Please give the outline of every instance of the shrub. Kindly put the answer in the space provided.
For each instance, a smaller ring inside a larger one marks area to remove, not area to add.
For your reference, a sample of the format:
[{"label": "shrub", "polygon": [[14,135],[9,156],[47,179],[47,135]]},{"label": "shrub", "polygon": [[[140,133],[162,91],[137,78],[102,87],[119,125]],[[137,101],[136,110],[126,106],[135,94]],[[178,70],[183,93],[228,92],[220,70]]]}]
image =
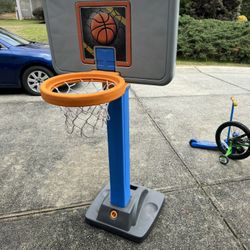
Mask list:
[{"label": "shrub", "polygon": [[180,17],[178,51],[178,57],[185,59],[206,60],[242,63],[250,63],[250,22],[243,23],[231,21],[222,21],[210,19],[204,20],[197,20],[189,16]]},{"label": "shrub", "polygon": [[190,7],[191,7],[192,0],[180,0],[180,15],[191,15]]},{"label": "shrub", "polygon": [[[195,18],[210,18],[224,20],[235,20],[240,13],[240,9],[242,2],[242,0],[181,0],[181,3],[180,14],[186,14],[191,16]],[[245,0],[248,1],[250,0]]]},{"label": "shrub", "polygon": [[2,13],[6,13],[15,12],[15,0],[0,0],[0,14]]},{"label": "shrub", "polygon": [[243,2],[241,8],[241,14],[246,16],[248,19],[249,21],[250,19],[250,1],[248,0],[243,0]]},{"label": "shrub", "polygon": [[34,9],[32,13],[35,18],[39,20],[44,20],[44,12],[42,7],[37,7],[39,8]]}]

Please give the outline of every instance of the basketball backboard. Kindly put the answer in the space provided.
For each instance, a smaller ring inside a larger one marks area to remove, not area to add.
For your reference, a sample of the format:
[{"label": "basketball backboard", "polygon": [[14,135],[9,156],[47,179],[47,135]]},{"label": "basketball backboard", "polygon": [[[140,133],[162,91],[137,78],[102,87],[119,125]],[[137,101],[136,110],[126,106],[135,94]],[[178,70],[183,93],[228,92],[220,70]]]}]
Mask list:
[{"label": "basketball backboard", "polygon": [[75,0],[43,0],[43,4],[54,68],[58,73],[62,73],[84,71],[88,71],[96,68],[95,61],[95,46],[107,46],[114,47],[116,52],[116,70],[120,72],[127,82],[156,85],[166,85],[171,81],[174,73],[176,55],[179,0],[121,0],[103,1],[83,0],[79,1]]}]

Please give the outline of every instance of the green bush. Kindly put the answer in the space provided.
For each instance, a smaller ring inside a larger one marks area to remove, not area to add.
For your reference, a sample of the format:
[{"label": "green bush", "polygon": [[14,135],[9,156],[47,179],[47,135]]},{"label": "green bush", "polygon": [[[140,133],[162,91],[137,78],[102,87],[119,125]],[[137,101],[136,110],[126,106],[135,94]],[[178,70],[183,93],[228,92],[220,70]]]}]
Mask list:
[{"label": "green bush", "polygon": [[[198,19],[204,19],[209,18],[223,20],[236,20],[237,16],[239,15],[242,2],[242,0],[181,0],[180,5],[180,13],[181,15],[186,14]],[[250,0],[246,0],[244,1],[248,1]]]},{"label": "green bush", "polygon": [[44,22],[44,12],[42,7],[37,7],[39,8],[34,9],[32,13],[35,18],[39,20],[43,20]]},{"label": "green bush", "polygon": [[4,13],[8,13],[15,12],[15,0],[0,0],[0,14]]},{"label": "green bush", "polygon": [[248,0],[243,0],[243,2],[241,8],[241,14],[246,16],[250,22],[250,1]]},{"label": "green bush", "polygon": [[191,17],[191,12],[190,14],[191,10],[192,0],[180,0],[180,15],[190,15]]},{"label": "green bush", "polygon": [[198,20],[186,15],[180,18],[178,48],[178,57],[181,59],[186,59],[210,61],[234,62],[237,63],[250,63],[250,22],[242,23],[231,21],[222,21],[210,19]]}]

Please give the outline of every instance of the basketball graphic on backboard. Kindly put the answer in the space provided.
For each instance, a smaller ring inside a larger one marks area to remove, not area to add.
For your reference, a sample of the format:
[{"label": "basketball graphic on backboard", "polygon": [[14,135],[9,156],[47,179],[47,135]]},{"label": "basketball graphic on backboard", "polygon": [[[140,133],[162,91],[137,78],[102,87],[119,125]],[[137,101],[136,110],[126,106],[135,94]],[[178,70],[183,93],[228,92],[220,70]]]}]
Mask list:
[{"label": "basketball graphic on backboard", "polygon": [[102,12],[97,14],[92,18],[91,25],[91,34],[95,41],[102,45],[107,45],[111,43],[114,39],[116,37],[117,31],[116,24],[112,16],[106,13]]},{"label": "basketball graphic on backboard", "polygon": [[112,1],[108,2],[102,1],[104,2],[77,2],[76,7],[78,26],[78,32],[82,63],[87,64],[95,64],[94,55],[94,46],[107,46],[114,47],[116,51],[116,56],[117,66],[127,67],[131,65],[131,16],[130,1]]}]

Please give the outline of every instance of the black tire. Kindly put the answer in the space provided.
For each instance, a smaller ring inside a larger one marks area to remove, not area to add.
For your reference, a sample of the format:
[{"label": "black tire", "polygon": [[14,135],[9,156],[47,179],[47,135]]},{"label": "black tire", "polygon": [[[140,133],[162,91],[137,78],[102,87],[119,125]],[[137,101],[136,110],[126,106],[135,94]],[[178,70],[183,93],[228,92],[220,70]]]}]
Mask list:
[{"label": "black tire", "polygon": [[[54,74],[52,71],[45,67],[41,66],[33,66],[25,70],[22,76],[22,85],[26,91],[28,93],[35,96],[39,96],[40,94],[40,84],[45,80],[55,75]],[[34,85],[33,83],[34,81]]]},{"label": "black tire", "polygon": [[[236,127],[243,131],[246,135],[250,142],[250,130],[243,124],[242,123],[233,121],[234,122],[226,122],[219,126],[219,128],[217,129],[215,137],[217,145],[220,151],[224,154],[226,154],[226,150],[223,146],[221,142],[221,140],[223,140],[226,138],[221,138],[222,131],[226,128],[231,126]],[[234,154],[233,152],[230,156],[228,156],[230,159],[239,160],[247,158],[249,155],[250,157],[250,147],[243,152],[240,152],[236,150]]]},{"label": "black tire", "polygon": [[222,154],[219,158],[220,163],[224,165],[227,165],[229,162],[229,160],[227,156],[223,155]]}]

